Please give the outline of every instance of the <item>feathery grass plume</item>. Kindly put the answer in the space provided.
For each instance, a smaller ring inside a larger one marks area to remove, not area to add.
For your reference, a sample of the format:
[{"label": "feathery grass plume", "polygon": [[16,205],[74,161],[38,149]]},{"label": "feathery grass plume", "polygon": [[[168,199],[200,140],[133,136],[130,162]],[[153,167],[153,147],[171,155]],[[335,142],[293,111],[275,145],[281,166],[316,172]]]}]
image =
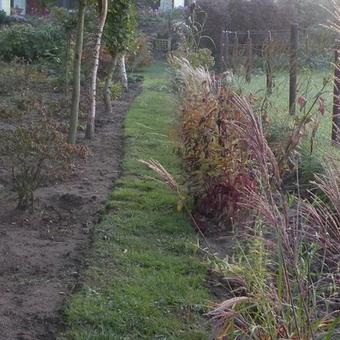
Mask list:
[{"label": "feathery grass plume", "polygon": [[179,86],[178,90],[185,96],[187,96],[190,94],[203,95],[210,91],[212,86],[212,82],[210,74],[208,70],[202,66],[197,67],[193,67],[187,59],[182,57],[171,56],[167,59],[169,63],[175,71],[175,78],[181,81],[176,85]]},{"label": "feathery grass plume", "polygon": [[[261,238],[255,234],[242,249],[237,263],[225,263],[228,277],[236,277],[241,279],[246,295],[236,296],[243,302],[223,311],[223,303],[212,311],[211,316],[218,321],[217,327],[220,338],[224,336],[236,337],[243,336],[259,339],[285,338],[312,339],[329,336],[334,332],[339,331],[336,318],[339,300],[337,291],[338,279],[338,269],[321,268],[327,265],[328,259],[321,258],[315,243],[323,244],[324,249],[329,248],[328,253],[324,253],[334,265],[334,254],[340,250],[333,247],[340,243],[327,240],[331,233],[338,235],[339,228],[338,217],[335,217],[337,207],[331,213],[326,206],[322,204],[323,211],[309,204],[309,220],[303,217],[301,200],[297,197],[295,206],[290,205],[287,195],[281,189],[282,178],[277,160],[269,146],[262,128],[261,120],[253,111],[247,99],[235,96],[233,102],[245,117],[241,125],[236,125],[252,156],[255,174],[260,190],[247,189],[242,204],[254,213],[257,223],[261,228]],[[319,187],[334,205],[339,205],[339,164],[333,163],[324,176],[318,176],[316,181]],[[318,229],[325,231],[317,233],[321,236],[318,241],[314,235]],[[266,240],[273,240],[275,246],[268,247]],[[263,266],[256,267],[260,258]]]},{"label": "feathery grass plume", "polygon": [[329,0],[330,6],[322,6],[330,15],[331,18],[328,21],[326,25],[321,25],[329,29],[336,33],[340,33],[340,1],[338,0]]},{"label": "feathery grass plume", "polygon": [[155,179],[157,178],[150,177],[151,179],[162,183],[166,185],[173,191],[178,195],[179,201],[177,207],[180,211],[183,207],[189,216],[196,229],[201,235],[206,244],[209,246],[209,243],[199,225],[192,214],[186,203],[186,195],[184,195],[180,187],[176,181],[170,173],[157,161],[152,159],[147,161],[143,160],[139,160],[142,164],[146,165],[149,169],[155,172],[162,180]]},{"label": "feathery grass plume", "polygon": [[[340,0],[330,0],[330,7],[323,7],[329,12],[330,18],[327,23],[328,24],[322,25],[337,34],[335,50],[336,49],[338,54],[339,56],[339,47],[340,41],[339,37],[340,31]],[[334,114],[333,119],[333,125],[332,142],[335,147],[340,147],[340,117]],[[340,79],[334,78],[334,87],[335,89],[334,94],[336,100],[339,101],[339,85]],[[340,71],[340,65],[338,61],[334,61],[336,62],[332,65],[335,69],[336,77]]]},{"label": "feathery grass plume", "polygon": [[[324,164],[325,174],[321,175],[315,175],[315,180],[314,184],[324,196],[326,200],[322,200],[317,194],[310,192],[312,200],[305,201],[303,207],[303,211],[308,227],[308,234],[313,242],[314,240],[326,253],[326,260],[329,264],[333,262],[333,268],[338,270],[337,275],[340,275],[340,265],[339,267],[340,259],[340,160],[329,156]],[[338,282],[340,285],[340,277],[338,277]]]},{"label": "feathery grass plume", "polygon": [[274,154],[269,146],[259,119],[255,114],[251,106],[247,100],[235,94],[233,98],[233,103],[240,111],[244,113],[245,119],[245,123],[239,127],[248,146],[251,150],[256,163],[259,167],[260,172],[263,174],[262,178],[266,180],[267,188],[270,188],[270,182],[268,179],[273,179],[278,188],[281,184],[281,177],[279,167]]},{"label": "feathery grass plume", "polygon": [[[290,172],[296,174],[296,184],[299,189],[299,167],[293,154],[297,153],[305,130],[314,114],[313,108],[319,103],[319,113],[323,115],[323,104],[319,93],[292,130],[283,151],[274,152],[269,144],[261,119],[253,109],[248,100],[233,93],[230,89],[217,86],[210,75],[202,69],[198,71],[188,63],[178,63],[182,111],[180,119],[181,152],[189,190],[199,209],[214,215],[226,208],[227,214],[218,214],[224,223],[230,215],[236,218],[243,214],[252,215],[252,222],[246,242],[240,248],[240,253],[228,262],[223,260],[221,272],[230,280],[241,282],[238,290],[228,292],[234,295],[215,307],[210,315],[217,324],[216,338],[234,338],[275,339],[304,339],[331,338],[333,334],[340,331],[336,321],[339,298],[337,293],[338,267],[333,265],[338,261],[336,243],[330,240],[330,235],[337,233],[338,220],[336,209],[315,203],[310,206],[311,213],[305,214],[307,210],[297,191],[297,197],[287,194],[283,188],[283,176]],[[338,197],[329,187],[337,188],[334,184],[334,178],[330,181],[320,175],[316,179],[330,202],[337,202]],[[317,119],[312,128],[312,139],[320,125]],[[325,176],[336,176],[333,170]]]},{"label": "feathery grass plume", "polygon": [[[143,160],[139,160],[141,163],[146,165],[147,166],[157,174],[162,179],[162,183],[166,184],[170,189],[178,193],[180,193],[179,187],[177,183],[173,177],[158,161],[152,159],[147,161]],[[151,179],[159,181],[158,180],[154,178]]]},{"label": "feathery grass plume", "polygon": [[240,124],[244,116],[232,104],[233,93],[230,89],[223,87],[215,77],[211,76],[204,67],[193,67],[186,59],[173,57],[172,61],[176,72],[176,84],[180,91],[181,110],[179,120],[179,133],[181,141],[179,149],[183,162],[189,192],[194,202],[194,215],[203,220],[209,217],[211,222],[208,232],[214,227],[218,229],[231,228],[235,225],[242,224],[247,215],[238,214],[241,191],[244,187],[253,187],[257,185],[253,180],[251,159],[246,148],[239,137],[239,131],[233,127],[234,122]]}]

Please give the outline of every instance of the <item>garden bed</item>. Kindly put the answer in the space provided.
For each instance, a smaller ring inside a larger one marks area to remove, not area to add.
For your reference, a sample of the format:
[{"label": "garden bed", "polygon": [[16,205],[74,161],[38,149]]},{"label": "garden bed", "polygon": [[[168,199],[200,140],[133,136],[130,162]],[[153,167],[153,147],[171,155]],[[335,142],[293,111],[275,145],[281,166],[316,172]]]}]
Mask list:
[{"label": "garden bed", "polygon": [[[93,225],[101,218],[100,211],[120,173],[120,163],[122,155],[122,127],[125,113],[140,89],[140,85],[133,85],[128,93],[124,94],[120,101],[114,101],[114,116],[108,116],[100,104],[98,108],[96,138],[86,143],[81,135],[79,141],[90,149],[92,155],[85,160],[76,160],[73,174],[61,181],[51,182],[36,191],[34,213],[24,213],[16,209],[16,195],[11,189],[10,175],[5,166],[0,166],[0,269],[1,275],[0,292],[1,296],[0,305],[0,339],[55,339],[57,334],[64,326],[61,312],[66,298],[79,285],[81,268],[85,265],[84,258],[90,246]],[[19,124],[33,122],[37,115],[26,111],[24,116],[11,116],[1,121],[0,127],[1,133],[16,129]],[[44,91],[44,82],[29,95],[37,97]],[[45,84],[46,95],[50,97],[62,96],[58,93],[49,92],[49,85]],[[26,96],[24,100],[30,99]]]}]

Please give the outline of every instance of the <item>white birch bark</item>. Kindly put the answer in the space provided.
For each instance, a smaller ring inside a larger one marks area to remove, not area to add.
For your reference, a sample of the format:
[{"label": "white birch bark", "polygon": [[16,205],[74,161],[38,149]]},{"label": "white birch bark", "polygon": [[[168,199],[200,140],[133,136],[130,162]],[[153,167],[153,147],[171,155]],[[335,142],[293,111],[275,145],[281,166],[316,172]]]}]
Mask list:
[{"label": "white birch bark", "polygon": [[90,94],[91,100],[91,105],[87,120],[87,126],[86,131],[85,138],[90,139],[94,137],[94,133],[96,112],[96,107],[97,85],[97,76],[99,64],[100,51],[103,32],[106,20],[108,9],[108,0],[101,0],[102,9],[101,7],[101,13],[98,24],[97,29],[97,33],[96,42],[94,50],[94,62],[91,77],[91,90]]},{"label": "white birch bark", "polygon": [[119,62],[119,66],[121,82],[123,86],[127,91],[128,88],[128,80],[126,68],[126,58],[125,54],[122,54],[120,57]]}]

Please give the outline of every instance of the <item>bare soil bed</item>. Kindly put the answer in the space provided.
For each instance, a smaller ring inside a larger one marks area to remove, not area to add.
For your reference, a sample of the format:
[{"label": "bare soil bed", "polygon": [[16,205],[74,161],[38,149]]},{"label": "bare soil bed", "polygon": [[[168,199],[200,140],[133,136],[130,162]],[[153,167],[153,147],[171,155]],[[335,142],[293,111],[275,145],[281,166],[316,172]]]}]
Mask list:
[{"label": "bare soil bed", "polygon": [[[85,254],[90,246],[93,227],[100,219],[100,211],[112,189],[114,181],[120,176],[120,163],[122,156],[123,139],[122,130],[124,116],[130,104],[141,89],[139,85],[133,85],[120,101],[114,101],[114,116],[107,115],[102,107],[98,107],[95,139],[85,143],[80,135],[80,141],[89,147],[93,154],[87,161],[78,161],[76,174],[60,183],[41,188],[36,193],[35,213],[31,214],[19,212],[16,208],[16,198],[11,189],[9,172],[0,167],[0,334],[0,339],[45,339],[56,339],[56,334],[64,328],[62,313],[65,300],[80,283],[80,272],[85,264]],[[14,127],[3,122],[0,126],[0,131]]]}]

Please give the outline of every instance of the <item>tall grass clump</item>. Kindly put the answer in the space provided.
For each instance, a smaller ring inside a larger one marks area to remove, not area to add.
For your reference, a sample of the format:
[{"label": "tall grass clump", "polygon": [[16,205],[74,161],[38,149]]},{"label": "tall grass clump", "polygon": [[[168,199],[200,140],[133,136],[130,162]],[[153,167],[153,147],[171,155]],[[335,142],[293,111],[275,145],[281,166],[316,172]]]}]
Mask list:
[{"label": "tall grass clump", "polygon": [[[225,277],[229,285],[228,293],[230,297],[214,308],[210,314],[216,325],[216,338],[291,339],[330,339],[339,336],[339,244],[340,217],[339,210],[340,160],[334,157],[328,159],[322,169],[322,175],[313,174],[314,181],[309,184],[310,189],[301,194],[299,166],[303,159],[299,153],[304,138],[313,138],[324,114],[323,98],[317,94],[310,105],[301,102],[301,114],[287,131],[284,141],[279,147],[270,137],[268,122],[264,118],[264,111],[252,108],[258,106],[254,98],[240,97],[224,84],[228,83],[225,79],[213,77],[202,67],[192,67],[188,61],[176,58],[171,61],[180,85],[181,110],[178,129],[181,139],[180,154],[183,160],[189,193],[194,201],[194,216],[200,223],[202,215],[224,227],[231,225],[235,226],[242,222],[245,228],[237,229],[241,240],[238,253],[234,257],[223,260],[214,260],[216,267]],[[288,177],[296,189],[290,192],[286,182]]]},{"label": "tall grass clump", "polygon": [[[267,116],[272,107],[264,99],[236,94],[229,85],[233,74],[211,75],[207,67],[194,65],[184,58],[171,57],[169,62],[173,72],[181,108],[176,126],[180,139],[178,150],[182,160],[188,195],[193,203],[191,215],[196,226],[206,235],[213,231],[232,228],[238,240],[238,249],[233,256],[221,259],[207,253],[216,271],[223,274],[227,298],[212,309],[210,314],[215,326],[215,339],[340,339],[340,247],[340,159],[337,153],[326,152],[313,163],[306,164],[308,157],[314,162],[317,135],[326,115],[324,94],[328,83],[324,81],[321,88],[312,98],[300,97],[297,104],[298,113],[283,130],[280,126],[273,127],[273,121]],[[160,164],[146,162],[183,200],[183,192],[178,186],[170,185],[169,175],[164,172]],[[340,31],[340,24],[333,24],[332,28]],[[329,140],[329,152],[333,150]],[[302,184],[301,178],[308,175]],[[276,127],[278,134],[272,132]]]},{"label": "tall grass clump", "polygon": [[[232,75],[228,73],[224,74],[220,77],[212,76],[206,68],[192,66],[189,61],[183,58],[172,58],[170,62],[174,71],[181,107],[178,130],[181,138],[180,153],[182,157],[190,195],[194,202],[194,211],[200,216],[207,217],[222,228],[243,224],[247,221],[248,215],[244,206],[240,206],[245,189],[257,190],[260,184],[254,175],[256,168],[255,159],[243,137],[242,130],[249,122],[246,117],[234,103],[238,97],[229,86]],[[255,97],[248,98],[252,106],[256,107],[255,116],[259,118],[262,125],[258,127],[271,151],[271,158],[276,160],[276,176],[282,182],[277,186],[281,188],[288,181],[296,189],[294,182],[302,163],[301,158],[302,142],[309,136],[312,144],[324,114],[323,107],[323,99],[319,92],[310,103],[306,103],[301,110],[301,114],[285,131],[284,135],[278,140],[272,137],[270,123],[265,120],[266,114],[263,106],[259,105]],[[259,145],[258,153],[263,153],[264,145]],[[250,129],[249,134],[253,136],[255,132]]]},{"label": "tall grass clump", "polygon": [[239,127],[252,156],[257,170],[255,174],[260,190],[246,190],[248,199],[242,203],[251,211],[255,221],[248,235],[248,241],[240,245],[239,256],[219,262],[219,268],[231,282],[239,282],[238,286],[229,292],[230,298],[218,305],[210,314],[216,322],[217,337],[230,336],[236,338],[244,336],[256,339],[332,339],[339,335],[339,297],[338,288],[340,283],[339,268],[339,221],[338,204],[340,179],[338,169],[340,162],[335,160],[332,166],[328,166],[327,175],[317,176],[315,184],[331,204],[327,204],[314,194],[307,200],[303,200],[299,197],[288,196],[280,187],[282,179],[277,171],[278,163],[266,141],[259,119],[245,99],[236,98],[235,104],[246,117],[246,124]]},{"label": "tall grass clump", "polygon": [[232,92],[210,76],[209,72],[203,67],[194,67],[185,59],[172,58],[179,86],[179,97],[182,98],[181,104],[182,110],[179,118],[180,144],[180,153],[183,161],[189,193],[194,203],[194,209],[196,216],[209,217],[217,226],[230,228],[235,222],[236,217],[240,216],[239,211],[243,188],[256,188],[256,183],[253,177],[252,160],[246,146],[240,137],[240,132],[233,125],[242,123],[242,116],[232,104],[234,96]]}]

